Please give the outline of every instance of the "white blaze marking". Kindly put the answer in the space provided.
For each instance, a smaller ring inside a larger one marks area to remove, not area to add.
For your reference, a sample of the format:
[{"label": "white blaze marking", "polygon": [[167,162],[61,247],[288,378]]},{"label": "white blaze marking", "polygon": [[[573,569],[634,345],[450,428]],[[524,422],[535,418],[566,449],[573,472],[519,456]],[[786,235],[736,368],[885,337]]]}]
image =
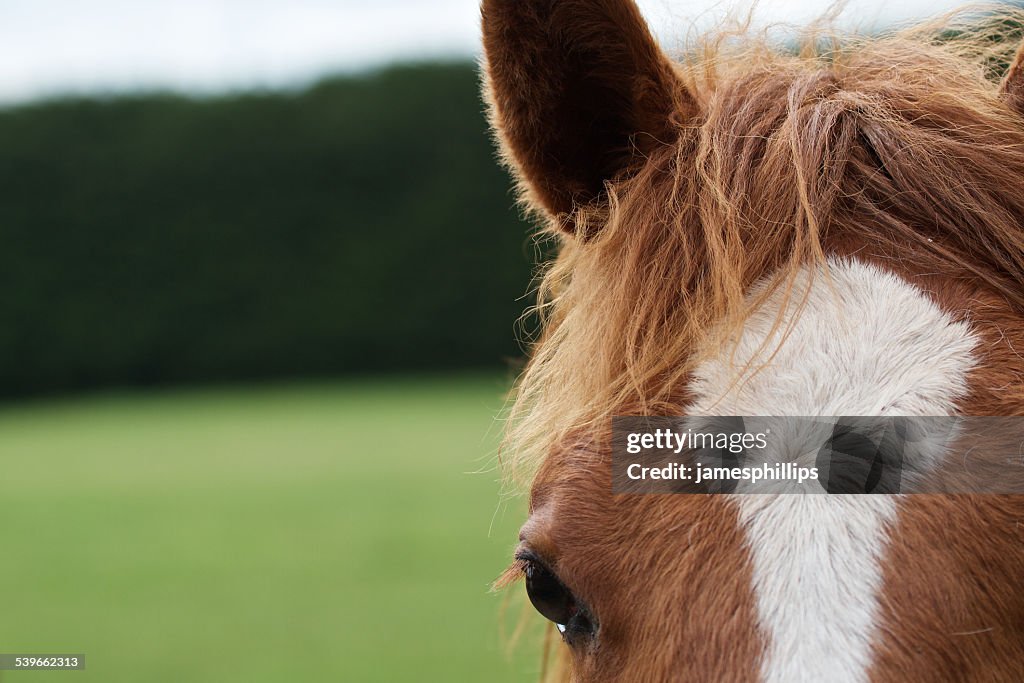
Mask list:
[{"label": "white blaze marking", "polygon": [[[978,341],[965,323],[955,321],[914,286],[898,276],[858,261],[830,261],[830,280],[805,270],[793,291],[782,326],[771,332],[785,298],[779,291],[747,321],[731,364],[729,354],[703,364],[696,372],[692,388],[696,397],[688,412],[695,415],[863,416],[878,415],[950,415],[966,390],[965,377],[973,365],[972,351]],[[896,496],[744,495],[735,497],[751,548],[759,621],[769,640],[760,671],[766,683],[858,683],[866,680],[871,660],[882,560],[889,526],[898,513]],[[736,370],[760,352],[770,354],[787,328],[790,334],[766,367],[735,385]],[[788,328],[804,291],[807,299],[794,324]]]}]

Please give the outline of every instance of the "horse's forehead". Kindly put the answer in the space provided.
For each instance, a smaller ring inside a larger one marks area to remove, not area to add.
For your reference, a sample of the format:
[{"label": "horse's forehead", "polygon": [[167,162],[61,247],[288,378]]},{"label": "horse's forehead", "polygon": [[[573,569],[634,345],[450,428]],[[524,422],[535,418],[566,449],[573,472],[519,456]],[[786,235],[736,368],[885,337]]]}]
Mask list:
[{"label": "horse's forehead", "polygon": [[974,352],[979,340],[968,324],[941,308],[923,288],[904,276],[872,264],[851,259],[831,259],[825,269],[806,267],[797,277],[790,291],[778,290],[749,316],[733,350],[711,357],[696,368],[690,389],[693,400],[688,411],[694,414],[743,415],[948,415],[967,391],[968,374],[975,364]]},{"label": "horse's forehead", "polygon": [[[746,322],[734,355],[706,360],[695,372],[690,413],[734,415],[949,415],[968,392],[968,375],[976,363],[977,337],[968,325],[940,307],[923,289],[900,275],[856,260],[831,261],[827,279],[808,270],[798,279],[795,295],[787,303],[782,292],[776,293]],[[759,623],[767,633],[768,645],[760,667],[765,681],[822,680],[858,682],[867,678],[879,619],[878,601],[884,573],[883,556],[897,512],[897,500],[891,496],[829,497],[795,495],[775,497],[737,496],[736,503],[750,553]],[[766,350],[771,354],[763,369],[735,383],[735,372]]]},{"label": "horse's forehead", "polygon": [[[621,603],[623,590],[589,574],[588,567],[601,566],[621,575],[635,575],[636,564],[645,565],[646,589],[664,599],[693,604],[695,586],[726,585],[734,598],[708,609],[750,610],[749,624],[728,623],[735,635],[756,641],[744,659],[768,681],[796,680],[813,666],[820,680],[865,681],[878,627],[884,553],[898,506],[892,497],[746,496],[726,497],[612,497],[607,455],[582,449],[551,455],[538,476],[537,491],[543,491],[546,530],[557,545],[563,567],[592,592],[606,591]],[[809,268],[799,276],[788,297],[781,290],[764,301],[747,320],[735,347],[698,365],[690,387],[690,413],[728,415],[943,415],[952,413],[966,393],[979,339],[969,324],[941,306],[910,278],[855,259],[831,260],[827,272]],[[733,675],[710,657],[693,674]],[[737,377],[737,371],[763,355],[753,374]],[[630,605],[641,606],[644,597],[630,596]],[[681,629],[699,628],[689,621]],[[670,614],[657,617],[670,624]]]},{"label": "horse's forehead", "polygon": [[[691,398],[684,412],[694,415],[776,415],[780,416],[861,415],[938,416],[952,414],[969,392],[972,371],[979,366],[980,331],[974,329],[963,311],[946,310],[918,279],[865,261],[834,257],[822,267],[805,267],[789,287],[778,289],[756,307],[732,341],[697,365],[683,394]],[[550,508],[562,497],[574,497],[582,482],[592,483],[607,465],[607,456],[598,440],[579,439],[579,443],[549,454],[534,481],[533,500]],[[757,297],[760,289],[756,286],[750,296]]]}]

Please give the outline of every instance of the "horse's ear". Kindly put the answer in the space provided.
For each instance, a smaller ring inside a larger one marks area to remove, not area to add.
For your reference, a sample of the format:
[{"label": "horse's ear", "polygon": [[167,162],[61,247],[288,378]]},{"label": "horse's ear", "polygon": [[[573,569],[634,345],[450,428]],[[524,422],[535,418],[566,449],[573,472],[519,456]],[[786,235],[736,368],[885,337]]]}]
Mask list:
[{"label": "horse's ear", "polygon": [[633,168],[654,145],[674,142],[680,121],[692,115],[696,105],[679,80],[670,61],[659,49],[633,0],[483,0],[482,9],[487,86],[492,118],[508,159],[528,189],[530,200],[561,219],[576,206],[588,203],[601,196],[605,182]]},{"label": "horse's ear", "polygon": [[1018,50],[1002,82],[1001,88],[1002,94],[1007,104],[1018,112],[1024,115],[1024,44]]}]

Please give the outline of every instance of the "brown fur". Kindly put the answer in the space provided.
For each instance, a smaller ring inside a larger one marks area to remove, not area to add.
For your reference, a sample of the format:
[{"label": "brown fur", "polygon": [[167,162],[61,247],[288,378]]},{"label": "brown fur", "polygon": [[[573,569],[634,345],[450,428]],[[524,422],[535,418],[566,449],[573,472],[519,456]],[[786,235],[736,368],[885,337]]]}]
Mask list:
[{"label": "brown fur", "polygon": [[[578,680],[741,680],[755,678],[763,640],[751,611],[750,566],[735,511],[727,499],[681,496],[611,496],[607,453],[577,435],[604,433],[609,416],[620,413],[677,414],[685,410],[688,379],[703,350],[718,353],[752,310],[779,287],[788,292],[798,269],[831,254],[852,254],[897,272],[924,288],[944,310],[969,320],[987,344],[962,409],[967,414],[1024,415],[1024,120],[1020,103],[1020,56],[1001,86],[983,77],[994,43],[974,32],[958,41],[934,41],[942,22],[880,38],[833,41],[829,50],[781,53],[752,38],[741,50],[710,41],[698,60],[668,69],[631,1],[484,0],[484,33],[492,117],[532,207],[547,210],[549,228],[563,243],[539,290],[544,332],[520,384],[505,456],[512,473],[534,478],[527,542],[546,545],[547,559],[565,583],[593,606],[602,624],[598,651],[572,653]],[[1024,555],[1013,539],[1024,519],[1022,499],[915,497],[904,502],[885,570],[883,641],[872,675],[876,681],[905,680],[908,672],[927,671],[927,680],[1005,680],[1024,667],[1024,604],[1014,595]],[[746,300],[753,283],[773,277],[760,299]],[[991,626],[994,630],[971,636],[953,635]]]},{"label": "brown fur", "polygon": [[928,681],[1007,683],[1019,682],[1024,668],[1024,593],[1020,590],[1024,560],[1024,502],[1018,497],[994,496],[912,496],[904,499],[896,528],[891,532],[884,573],[880,621],[872,680],[881,682]]},{"label": "brown fur", "polygon": [[1005,76],[1001,86],[1001,91],[1008,105],[1020,113],[1024,114],[1024,45],[1022,45],[1011,64]]},{"label": "brown fur", "polygon": [[689,111],[691,103],[685,90],[677,86],[671,63],[658,51],[635,5],[614,0],[566,0],[562,1],[484,2],[483,7],[483,40],[488,59],[487,77],[496,127],[535,202],[557,218],[599,197],[606,181],[641,157],[643,149],[673,140],[677,113]]},{"label": "brown fur", "polygon": [[[572,649],[574,680],[656,682],[666,680],[666,671],[673,680],[754,682],[764,639],[756,625],[751,584],[752,570],[732,503],[724,497],[682,496],[612,496],[608,456],[577,444],[562,451],[559,458],[546,461],[533,489],[530,522],[523,528],[523,541],[543,554],[564,582],[593,603],[602,622],[599,652]],[[601,529],[598,536],[579,531]]]}]

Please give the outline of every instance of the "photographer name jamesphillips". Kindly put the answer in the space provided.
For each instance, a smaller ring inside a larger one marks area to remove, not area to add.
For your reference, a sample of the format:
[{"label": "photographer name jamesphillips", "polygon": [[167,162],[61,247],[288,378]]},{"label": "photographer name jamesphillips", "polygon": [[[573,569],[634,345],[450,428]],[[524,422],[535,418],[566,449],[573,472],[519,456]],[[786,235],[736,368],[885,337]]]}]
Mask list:
[{"label": "photographer name jamesphillips", "polygon": [[727,482],[794,481],[798,483],[817,479],[817,468],[802,467],[789,462],[764,463],[753,466],[740,466],[739,462],[728,462],[731,458],[751,450],[767,449],[770,428],[760,432],[747,432],[739,430],[721,431],[659,427],[654,429],[630,432],[625,435],[625,452],[633,456],[646,451],[679,454],[685,451],[692,453],[715,453],[719,459],[715,464],[697,461],[691,464],[675,462],[659,464],[632,462],[625,469],[629,480],[687,481],[698,485],[707,482]]},{"label": "photographer name jamesphillips", "polygon": [[691,481],[696,484],[712,481],[727,481],[756,483],[760,481],[794,481],[798,483],[818,479],[818,467],[802,467],[790,462],[773,463],[765,463],[755,467],[711,467],[698,464],[694,465],[686,465],[679,463],[670,463],[662,467],[646,467],[639,463],[630,464],[627,468],[627,477],[632,480],[664,480]]}]

